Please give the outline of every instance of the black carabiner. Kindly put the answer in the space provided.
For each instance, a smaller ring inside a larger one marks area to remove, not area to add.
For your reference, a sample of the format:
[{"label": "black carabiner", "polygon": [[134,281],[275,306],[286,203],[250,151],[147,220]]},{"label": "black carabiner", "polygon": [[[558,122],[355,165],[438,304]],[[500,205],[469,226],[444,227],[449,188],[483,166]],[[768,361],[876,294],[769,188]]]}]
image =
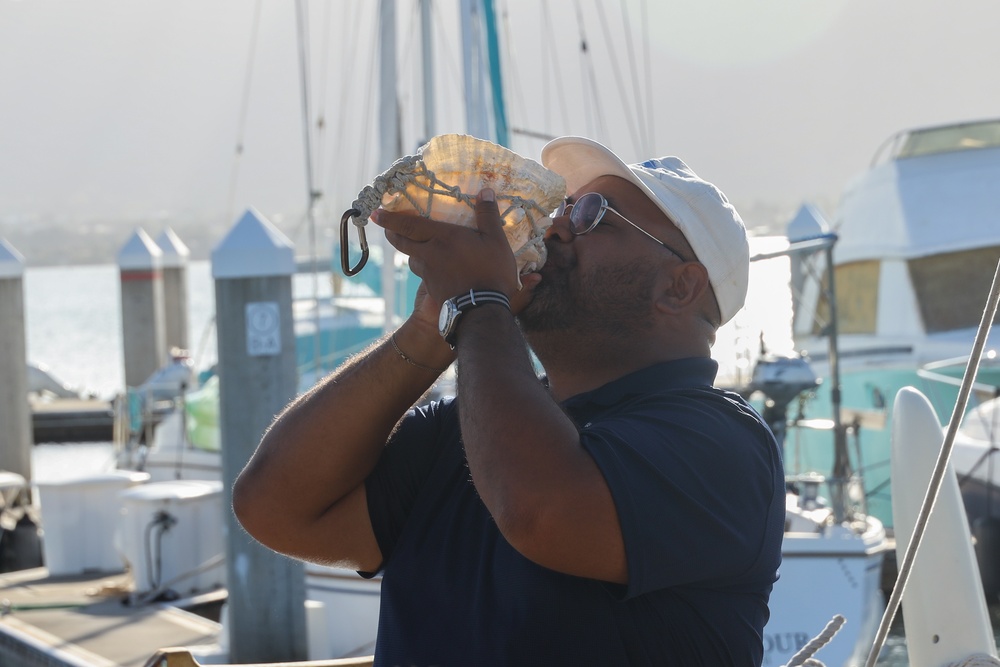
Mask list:
[{"label": "black carabiner", "polygon": [[369,248],[366,237],[364,226],[357,226],[362,255],[359,261],[353,268],[350,266],[349,247],[349,236],[348,225],[351,224],[351,218],[362,215],[357,209],[352,208],[346,211],[343,215],[341,221],[340,237],[341,263],[344,274],[348,276],[353,276],[360,272],[365,265],[369,257]]}]

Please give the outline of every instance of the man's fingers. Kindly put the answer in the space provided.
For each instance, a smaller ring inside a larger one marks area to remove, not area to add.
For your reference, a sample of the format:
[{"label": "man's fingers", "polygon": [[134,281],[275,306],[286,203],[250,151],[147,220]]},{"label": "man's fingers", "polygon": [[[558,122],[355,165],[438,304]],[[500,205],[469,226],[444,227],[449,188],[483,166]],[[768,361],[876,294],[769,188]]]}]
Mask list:
[{"label": "man's fingers", "polygon": [[433,228],[436,222],[415,214],[390,212],[380,208],[375,210],[371,217],[374,223],[386,230],[416,242],[428,241],[433,235]]},{"label": "man's fingers", "polygon": [[475,210],[476,225],[481,233],[492,236],[505,236],[502,230],[504,224],[501,220],[494,190],[490,188],[484,188],[478,195]]}]

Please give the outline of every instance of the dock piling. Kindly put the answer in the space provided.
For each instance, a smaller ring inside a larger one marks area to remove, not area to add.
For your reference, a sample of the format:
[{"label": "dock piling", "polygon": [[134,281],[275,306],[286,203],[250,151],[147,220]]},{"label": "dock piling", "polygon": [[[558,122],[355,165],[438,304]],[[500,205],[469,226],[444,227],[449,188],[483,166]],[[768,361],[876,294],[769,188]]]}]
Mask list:
[{"label": "dock piling", "polygon": [[292,277],[296,269],[291,242],[256,211],[248,210],[212,252],[212,274],[215,281],[220,392],[220,421],[226,536],[230,661],[235,662],[269,662],[305,660],[307,651],[305,608],[305,577],[302,563],[275,553],[253,540],[241,527],[232,512],[232,486],[276,414],[295,397],[298,384],[292,305]]},{"label": "dock piling", "polygon": [[0,347],[0,383],[0,469],[20,475],[30,484],[31,478],[31,453],[32,443],[31,418],[28,397],[27,363],[23,280],[24,268],[24,257],[5,240],[0,237],[0,341],[4,341]]},{"label": "dock piling", "polygon": [[143,229],[138,228],[119,252],[117,258],[120,274],[125,382],[128,387],[139,387],[166,362],[166,352],[164,322],[164,301],[162,263],[162,251]]},{"label": "dock piling", "polygon": [[168,227],[157,237],[156,242],[162,253],[162,261],[165,326],[165,343],[168,350],[175,348],[189,350],[189,336],[187,263],[190,252],[188,248],[172,229]]}]

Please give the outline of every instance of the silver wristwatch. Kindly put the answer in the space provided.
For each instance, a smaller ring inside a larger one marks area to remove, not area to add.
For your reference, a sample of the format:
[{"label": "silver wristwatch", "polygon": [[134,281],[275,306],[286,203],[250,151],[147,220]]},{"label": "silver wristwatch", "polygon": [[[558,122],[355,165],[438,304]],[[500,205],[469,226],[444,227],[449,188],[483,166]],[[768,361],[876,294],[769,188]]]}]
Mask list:
[{"label": "silver wristwatch", "polygon": [[470,290],[470,291],[447,300],[442,305],[439,317],[439,331],[443,338],[454,349],[458,318],[461,314],[478,306],[490,303],[499,303],[510,309],[510,303],[508,297],[503,292],[488,290]]}]

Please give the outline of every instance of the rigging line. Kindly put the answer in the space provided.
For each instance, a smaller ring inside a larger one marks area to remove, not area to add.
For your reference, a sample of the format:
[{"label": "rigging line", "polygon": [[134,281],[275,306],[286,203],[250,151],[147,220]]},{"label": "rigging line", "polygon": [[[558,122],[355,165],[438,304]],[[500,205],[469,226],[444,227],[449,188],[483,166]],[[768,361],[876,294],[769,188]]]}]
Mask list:
[{"label": "rigging line", "polygon": [[[567,107],[566,92],[563,88],[563,79],[562,72],[559,71],[559,55],[556,49],[556,44],[554,39],[544,39],[545,44],[549,50],[549,62],[555,66],[553,84],[556,90],[556,99],[559,103],[559,110],[562,116],[562,123],[564,128],[569,129],[570,125],[569,116],[569,108]],[[545,21],[546,29],[545,34],[550,35],[556,34],[555,26],[549,13],[549,5],[546,1],[542,6],[542,9],[545,13]]]},{"label": "rigging line", "polygon": [[[419,46],[413,43],[421,36],[419,0],[412,0],[413,10],[410,14],[410,29],[403,31],[406,35],[406,42],[403,46],[402,53],[414,55],[405,59],[411,69],[410,76],[402,78],[411,82],[422,82],[420,50]],[[400,87],[397,83],[397,98],[402,107],[416,109],[418,101],[416,88],[405,89],[405,99]],[[419,145],[411,147],[401,139],[406,135],[401,125],[409,119],[416,123],[416,114],[405,114],[401,113],[399,122],[400,126],[401,145],[405,154],[410,154],[411,150],[415,150]],[[422,130],[417,130],[412,136],[422,136]],[[403,103],[404,98],[409,106]]]},{"label": "rigging line", "polygon": [[655,142],[655,132],[652,71],[650,24],[648,13],[648,0],[641,0],[641,18],[643,29],[644,58],[646,79],[647,131],[648,150],[654,150]]},{"label": "rigging line", "polygon": [[[591,110],[590,106],[587,102],[588,79],[587,75],[588,71],[588,51],[589,47],[586,37],[582,12],[579,0],[575,0],[574,4],[578,27],[578,33],[580,41],[581,83],[581,91],[584,95],[583,106],[585,114],[585,125],[588,134],[595,135],[594,126],[591,119]],[[594,100],[596,106],[596,90],[591,90]]]},{"label": "rigging line", "polygon": [[[369,74],[366,79],[367,83],[365,94],[366,107],[363,112],[362,116],[364,120],[362,134],[362,174],[369,174],[374,171],[373,162],[376,158],[377,149],[369,150],[365,144],[372,139],[371,134],[371,121],[376,114],[374,109],[375,105],[374,92],[375,83],[377,78],[376,73],[379,59],[373,54],[369,61]],[[378,44],[379,20],[376,12],[370,28],[372,32],[370,39],[371,44]]]},{"label": "rigging line", "polygon": [[[559,60],[554,40],[551,36],[557,34],[549,10],[549,0],[544,0],[541,4],[543,15],[543,35],[547,35],[541,39],[548,51],[548,63],[551,67],[542,67],[546,76],[545,89],[546,96],[550,88],[546,79],[550,73],[553,77],[551,86],[555,88],[561,118],[561,122],[564,132],[569,129],[570,125],[566,97],[563,87],[563,78],[559,69]],[[546,116],[546,122],[551,124],[551,119]],[[549,130],[552,126],[548,124],[545,129]],[[550,106],[546,104],[546,112]]]},{"label": "rigging line", "polygon": [[[543,128],[547,129],[551,127],[550,85],[549,83],[550,67],[548,67],[545,58],[541,63],[542,85],[542,96]],[[553,32],[548,12],[547,0],[542,0],[541,4],[542,10],[542,35],[552,35]]]},{"label": "rigging line", "polygon": [[321,195],[315,186],[313,170],[309,88],[310,84],[309,41],[308,20],[306,0],[297,0],[296,6],[301,84],[304,150],[308,198],[305,218],[308,223],[309,249],[309,258],[312,265],[312,296],[314,300],[314,323],[316,332],[313,338],[313,357],[317,374],[321,374],[319,366],[321,353],[318,274],[316,269],[317,261],[317,242],[316,225],[314,217],[314,206]]},{"label": "rigging line", "polygon": [[[643,90],[639,81],[639,67],[636,61],[636,55],[632,37],[633,33],[628,8],[628,4],[625,0],[621,0],[619,4],[621,8],[630,70],[633,92],[635,99],[635,113],[638,126],[638,133],[641,144],[638,149],[640,155],[652,149],[648,143],[648,120],[645,116],[645,106],[643,100]],[[645,91],[647,99],[652,89],[648,87]],[[646,64],[648,68],[649,61],[647,59]],[[609,46],[613,43],[609,40]]]},{"label": "rigging line", "polygon": [[317,133],[316,142],[316,183],[322,183],[324,179],[323,174],[323,162],[321,157],[325,152],[325,145],[328,134],[326,130],[326,109],[328,75],[330,59],[329,55],[330,51],[329,47],[331,16],[330,8],[332,3],[327,2],[323,4],[322,34],[319,53],[323,55],[320,62],[321,70],[319,77],[319,88],[317,96],[318,104],[316,119],[316,129]]},{"label": "rigging line", "polygon": [[307,11],[306,0],[296,0],[296,14],[298,34],[299,67],[300,73],[302,116],[306,178],[309,209],[311,210],[319,194],[314,185],[314,179],[312,153],[312,137],[310,117],[311,103],[309,92],[310,88],[310,54]]},{"label": "rigging line", "polygon": [[[460,53],[460,49],[447,38],[456,33],[454,29],[446,29],[437,3],[432,6],[432,14],[435,25],[434,33],[439,41],[444,42],[444,54],[450,54]],[[438,58],[437,62],[444,62],[448,76],[451,82],[453,90],[462,91],[463,86],[462,77],[453,61],[457,59],[445,57]],[[447,99],[461,98],[461,92],[454,96],[449,95]],[[450,117],[445,125],[452,124]],[[447,108],[454,105],[446,105]]]},{"label": "rigging line", "polygon": [[247,59],[247,66],[244,83],[237,134],[237,141],[230,179],[226,217],[227,224],[233,220],[234,216],[236,189],[241,161],[248,113],[256,50],[256,45],[259,32],[262,0],[258,0],[255,4],[251,35]]},{"label": "rigging line", "polygon": [[[336,120],[333,124],[335,128],[333,146],[330,152],[331,167],[330,171],[331,179],[336,180],[338,175],[337,164],[350,163],[349,157],[346,161],[344,154],[348,142],[347,133],[347,114],[342,110],[354,108],[352,90],[346,71],[349,63],[353,62],[353,56],[360,31],[356,30],[350,30],[346,40],[339,41],[341,48],[339,56],[342,64],[341,71],[345,75],[341,77],[339,90],[336,99],[342,102],[333,106]],[[352,8],[357,6],[349,3],[344,25],[354,26],[360,24],[360,9],[357,16],[352,16]],[[336,187],[333,183],[330,188],[336,193]],[[357,136],[352,136],[350,140],[356,140]]]},{"label": "rigging line", "polygon": [[[598,15],[598,21],[602,28],[608,49],[609,60],[612,67],[613,75],[624,110],[625,121],[632,139],[634,148],[637,154],[641,154],[643,151],[640,138],[635,125],[635,119],[626,102],[627,94],[624,82],[625,78],[621,71],[610,32],[608,22],[604,12],[601,0],[594,0]],[[629,46],[628,50],[631,59],[632,50]]]}]

